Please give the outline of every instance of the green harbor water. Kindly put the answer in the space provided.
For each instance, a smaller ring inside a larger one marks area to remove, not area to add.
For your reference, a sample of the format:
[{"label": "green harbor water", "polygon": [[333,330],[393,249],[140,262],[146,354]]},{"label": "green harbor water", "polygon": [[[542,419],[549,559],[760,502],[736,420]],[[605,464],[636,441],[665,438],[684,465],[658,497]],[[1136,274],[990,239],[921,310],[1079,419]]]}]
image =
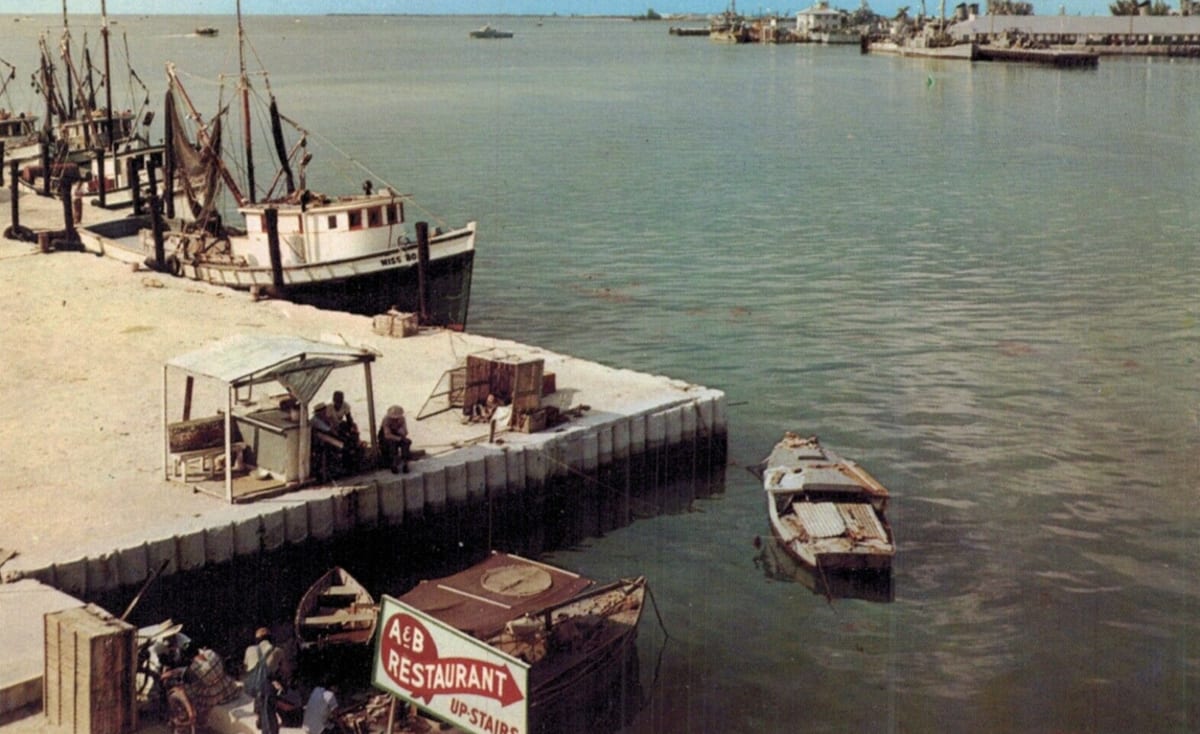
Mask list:
[{"label": "green harbor water", "polygon": [[[647,575],[669,639],[649,613],[640,632],[643,704],[628,732],[1184,732],[1200,730],[1200,323],[1200,135],[1200,61],[1104,58],[1093,71],[862,56],[856,47],[730,46],[668,35],[666,24],[563,18],[274,17],[247,18],[255,65],[265,64],[283,112],[312,130],[311,187],[353,193],[367,177],[413,194],[433,222],[480,222],[470,330],[724,390],[728,396],[730,465],[724,494],[551,554],[547,559],[598,578]],[[889,515],[898,545],[891,603],[827,598],[765,569],[755,540],[770,537],[760,485],[750,471],[786,429],[810,434],[867,468],[894,493]],[[232,18],[114,16],[114,59],[129,55],[160,111],[166,61],[174,61],[202,109],[215,110],[218,72],[237,72]],[[60,23],[52,16],[1,17],[0,53],[25,77],[35,68],[37,32]],[[516,36],[498,41],[469,40],[467,32],[489,21]],[[95,15],[72,20],[73,35],[99,37]],[[16,83],[13,104],[32,103],[27,83]],[[192,35],[198,24],[220,27],[215,39]],[[127,95],[130,81],[119,71],[113,89]]]}]

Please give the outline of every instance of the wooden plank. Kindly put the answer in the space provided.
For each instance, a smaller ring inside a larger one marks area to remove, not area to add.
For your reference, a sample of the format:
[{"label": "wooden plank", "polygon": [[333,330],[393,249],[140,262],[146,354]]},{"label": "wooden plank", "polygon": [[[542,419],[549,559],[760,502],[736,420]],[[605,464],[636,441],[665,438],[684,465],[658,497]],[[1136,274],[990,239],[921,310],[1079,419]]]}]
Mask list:
[{"label": "wooden plank", "polygon": [[362,624],[372,622],[377,618],[378,612],[374,610],[351,613],[340,610],[334,614],[324,615],[315,615],[304,618],[301,623],[307,627],[334,627],[355,624]]}]

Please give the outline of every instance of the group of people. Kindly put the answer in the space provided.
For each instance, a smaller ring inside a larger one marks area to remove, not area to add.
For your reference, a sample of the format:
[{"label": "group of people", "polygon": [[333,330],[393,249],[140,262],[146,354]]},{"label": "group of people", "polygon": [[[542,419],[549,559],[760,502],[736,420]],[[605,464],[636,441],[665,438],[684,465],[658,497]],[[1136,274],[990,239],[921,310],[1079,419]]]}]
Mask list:
[{"label": "group of people", "polygon": [[[331,403],[320,402],[315,406],[310,423],[312,430],[312,452],[315,470],[323,480],[355,473],[362,467],[364,445],[359,436],[359,431],[342,391],[334,391]],[[407,472],[411,457],[411,441],[403,408],[397,404],[387,409],[377,435],[381,463],[394,473]]]},{"label": "group of people", "polygon": [[[257,729],[265,734],[278,734],[281,725],[280,702],[287,689],[288,677],[286,667],[287,658],[283,649],[275,644],[269,629],[264,627],[255,632],[255,643],[246,648],[243,661],[246,673],[243,683],[243,690],[253,698]],[[312,686],[303,708],[301,727],[306,734],[325,734],[336,730],[335,718],[339,705],[337,697],[337,685],[329,684]]]}]

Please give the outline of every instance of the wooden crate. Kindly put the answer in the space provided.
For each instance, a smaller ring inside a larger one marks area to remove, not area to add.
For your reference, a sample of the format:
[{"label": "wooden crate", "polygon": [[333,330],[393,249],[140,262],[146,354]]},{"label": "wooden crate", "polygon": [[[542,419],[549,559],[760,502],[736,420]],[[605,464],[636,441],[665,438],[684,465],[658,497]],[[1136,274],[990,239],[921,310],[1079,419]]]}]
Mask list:
[{"label": "wooden crate", "polygon": [[48,722],[60,730],[83,734],[127,734],[137,729],[137,711],[135,689],[136,657],[136,628],[117,619],[100,607],[90,605],[49,613],[44,616],[45,667],[43,685],[43,707]]},{"label": "wooden crate", "polygon": [[489,393],[495,395],[502,403],[511,405],[511,427],[518,427],[519,416],[540,409],[543,384],[544,358],[525,358],[491,352],[481,354],[468,356],[464,405],[469,408],[484,401]]},{"label": "wooden crate", "polygon": [[416,335],[419,331],[419,322],[417,314],[404,312],[390,311],[385,314],[381,314],[373,316],[373,331],[381,335],[401,338]]}]

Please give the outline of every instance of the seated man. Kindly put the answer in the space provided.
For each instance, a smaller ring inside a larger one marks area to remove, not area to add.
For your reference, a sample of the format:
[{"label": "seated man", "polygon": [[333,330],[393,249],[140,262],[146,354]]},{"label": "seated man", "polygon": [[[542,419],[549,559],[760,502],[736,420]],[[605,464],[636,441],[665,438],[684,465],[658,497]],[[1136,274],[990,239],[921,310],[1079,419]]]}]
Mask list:
[{"label": "seated man", "polygon": [[472,408],[471,422],[480,422],[485,423],[491,420],[499,406],[499,402],[494,394],[489,393],[484,402],[475,404]]},{"label": "seated man", "polygon": [[359,467],[362,456],[362,446],[357,426],[352,416],[349,404],[346,402],[342,391],[334,391],[332,401],[327,407],[327,416],[335,434],[344,444],[341,460],[343,467],[348,474],[354,471]]},{"label": "seated man", "polygon": [[329,406],[322,401],[316,405],[310,421],[311,431],[311,449],[315,472],[324,481],[341,472],[341,458],[345,448],[345,442],[338,436],[329,411]]},{"label": "seated man", "polygon": [[378,441],[381,457],[393,473],[407,472],[410,458],[411,440],[408,436],[407,426],[403,408],[397,405],[393,405],[388,410],[379,430]]}]

